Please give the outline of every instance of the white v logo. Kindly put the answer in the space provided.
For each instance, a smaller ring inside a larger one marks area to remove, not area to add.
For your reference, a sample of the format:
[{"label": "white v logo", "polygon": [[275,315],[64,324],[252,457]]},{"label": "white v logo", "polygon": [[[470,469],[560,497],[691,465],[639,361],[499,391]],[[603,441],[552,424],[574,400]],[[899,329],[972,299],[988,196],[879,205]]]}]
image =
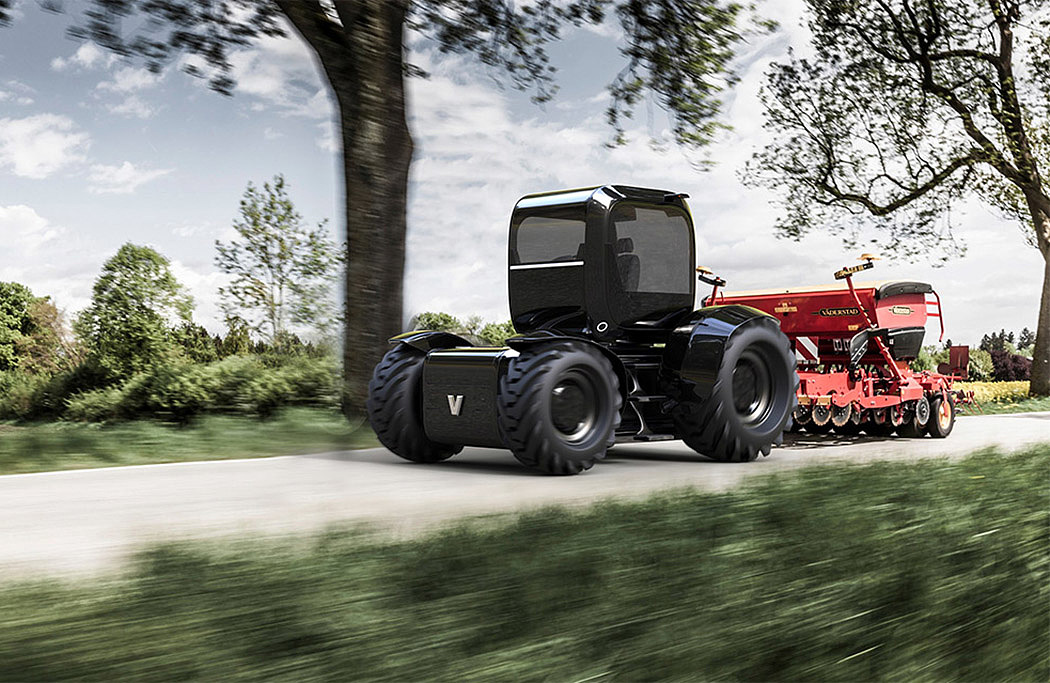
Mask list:
[{"label": "white v logo", "polygon": [[447,395],[447,397],[450,413],[453,416],[459,416],[463,402],[464,396],[462,395]]}]

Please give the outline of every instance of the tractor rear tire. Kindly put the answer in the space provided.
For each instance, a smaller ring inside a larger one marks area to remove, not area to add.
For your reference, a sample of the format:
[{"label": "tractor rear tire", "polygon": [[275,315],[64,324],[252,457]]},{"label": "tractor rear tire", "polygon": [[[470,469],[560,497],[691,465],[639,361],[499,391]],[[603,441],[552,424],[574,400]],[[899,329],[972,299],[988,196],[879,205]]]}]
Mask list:
[{"label": "tractor rear tire", "polygon": [[413,462],[430,463],[442,461],[461,451],[463,446],[436,443],[427,437],[424,430],[422,415],[422,372],[426,353],[403,344],[398,344],[386,354],[376,367],[369,385],[369,394],[366,407],[370,423],[381,443],[396,455]]},{"label": "tractor rear tire", "polygon": [[706,400],[693,399],[681,400],[671,413],[677,432],[689,447],[701,454],[721,462],[746,462],[756,459],[760,453],[768,456],[772,446],[780,444],[796,403],[796,392],[799,384],[795,357],[788,340],[773,320],[763,321],[735,332],[727,341],[710,395]]},{"label": "tractor rear tire", "polygon": [[956,419],[955,401],[950,394],[946,395],[937,395],[931,400],[929,420],[927,424],[927,429],[930,435],[935,438],[945,438],[952,432]]},{"label": "tractor rear tire", "polygon": [[609,360],[598,350],[583,342],[561,341],[526,347],[508,363],[507,371],[500,381],[498,400],[499,423],[506,445],[523,465],[546,473],[561,475],[576,474],[592,467],[615,441],[615,430],[619,426],[622,403],[618,377]]}]

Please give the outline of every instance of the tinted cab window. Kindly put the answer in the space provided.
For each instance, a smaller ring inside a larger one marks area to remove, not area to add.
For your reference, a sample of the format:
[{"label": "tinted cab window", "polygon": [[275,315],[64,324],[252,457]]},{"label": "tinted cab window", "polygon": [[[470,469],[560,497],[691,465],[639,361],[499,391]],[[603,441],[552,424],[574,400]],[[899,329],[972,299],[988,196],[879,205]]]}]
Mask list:
[{"label": "tinted cab window", "polygon": [[513,231],[511,249],[511,265],[583,260],[583,246],[585,239],[585,222],[582,216],[555,216],[534,215],[523,218]]},{"label": "tinted cab window", "polygon": [[608,280],[610,299],[624,320],[637,319],[660,311],[692,305],[693,291],[693,239],[691,222],[683,209],[676,206],[636,206],[623,202],[613,209],[606,253],[611,261],[611,276]]}]

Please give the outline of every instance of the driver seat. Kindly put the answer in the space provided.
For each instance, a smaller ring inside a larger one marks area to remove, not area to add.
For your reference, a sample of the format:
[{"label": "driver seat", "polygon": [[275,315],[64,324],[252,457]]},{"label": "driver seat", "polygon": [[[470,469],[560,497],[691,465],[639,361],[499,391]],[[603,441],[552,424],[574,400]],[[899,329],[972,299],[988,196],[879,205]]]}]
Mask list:
[{"label": "driver seat", "polygon": [[633,238],[618,238],[615,249],[617,269],[624,290],[628,292],[637,292],[640,276],[640,258],[634,252]]}]

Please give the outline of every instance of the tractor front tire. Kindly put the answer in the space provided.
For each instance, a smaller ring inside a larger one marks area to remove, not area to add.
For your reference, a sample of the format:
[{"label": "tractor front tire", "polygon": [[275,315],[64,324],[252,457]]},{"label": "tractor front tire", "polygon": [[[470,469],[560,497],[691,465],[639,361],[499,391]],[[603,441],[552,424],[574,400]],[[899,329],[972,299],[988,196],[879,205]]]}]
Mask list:
[{"label": "tractor front tire", "polygon": [[[672,413],[678,434],[690,448],[703,455],[722,462],[746,462],[756,459],[760,453],[768,456],[772,446],[780,444],[796,403],[796,392],[799,384],[795,357],[788,340],[773,320],[769,320],[739,330],[730,337],[723,351],[721,362],[710,396],[706,400],[690,399],[680,401]],[[812,431],[812,421],[805,425],[806,431]]]},{"label": "tractor front tire", "polygon": [[617,375],[608,359],[598,350],[583,342],[557,341],[527,347],[509,361],[506,373],[500,380],[498,403],[499,423],[506,445],[523,465],[549,474],[566,475],[579,473],[592,467],[615,441],[615,430],[619,425],[622,402]]},{"label": "tractor front tire", "polygon": [[435,443],[425,435],[422,417],[422,373],[425,357],[423,352],[403,344],[398,344],[386,354],[376,367],[369,385],[369,394],[366,404],[369,421],[379,440],[384,446],[397,455],[412,462],[429,463],[442,461],[461,451],[464,446]]}]

